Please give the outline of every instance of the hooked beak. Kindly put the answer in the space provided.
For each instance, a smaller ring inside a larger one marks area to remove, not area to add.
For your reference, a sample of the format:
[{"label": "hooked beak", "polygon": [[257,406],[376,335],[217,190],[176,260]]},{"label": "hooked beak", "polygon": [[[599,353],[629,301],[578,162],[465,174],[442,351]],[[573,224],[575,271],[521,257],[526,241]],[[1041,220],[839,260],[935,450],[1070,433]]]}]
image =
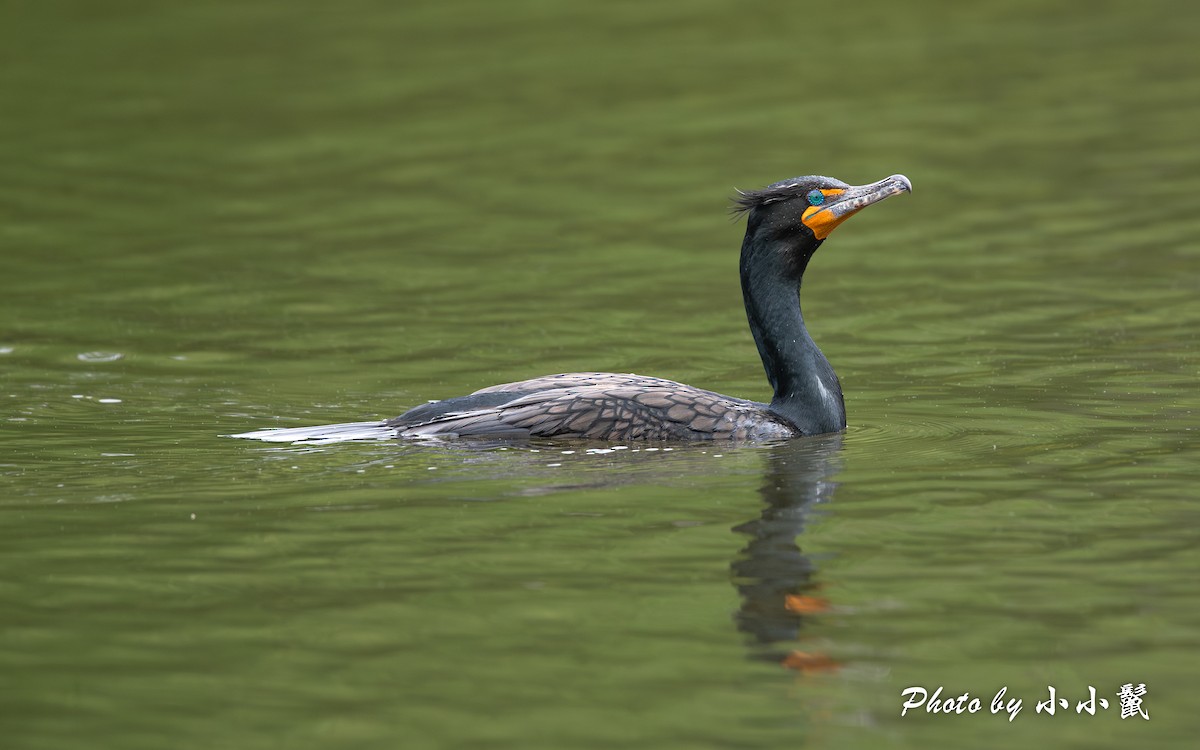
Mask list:
[{"label": "hooked beak", "polygon": [[909,179],[903,175],[897,174],[871,184],[838,190],[821,190],[830,201],[821,206],[811,206],[803,213],[802,222],[811,229],[816,239],[823,240],[841,223],[865,207],[902,192],[912,192],[912,185]]}]

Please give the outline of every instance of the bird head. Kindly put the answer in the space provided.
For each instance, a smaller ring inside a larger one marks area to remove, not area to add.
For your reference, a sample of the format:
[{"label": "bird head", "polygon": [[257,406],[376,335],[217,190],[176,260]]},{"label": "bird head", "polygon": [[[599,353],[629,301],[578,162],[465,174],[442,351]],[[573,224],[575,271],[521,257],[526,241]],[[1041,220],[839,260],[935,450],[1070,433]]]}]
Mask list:
[{"label": "bird head", "polygon": [[833,178],[821,176],[804,176],[781,181],[760,190],[744,192],[739,190],[735,203],[735,211],[748,213],[750,224],[773,235],[806,234],[817,240],[823,240],[841,223],[867,206],[902,192],[911,192],[913,186],[906,176],[897,174],[867,185],[854,186]]},{"label": "bird head", "polygon": [[744,192],[738,191],[734,208],[735,212],[748,214],[746,240],[743,246],[743,267],[750,263],[761,270],[791,279],[799,279],[813,253],[837,226],[864,208],[894,195],[912,190],[911,182],[904,175],[893,175],[880,181],[865,185],[854,186],[833,178],[821,176],[804,176],[781,181],[760,190]]}]

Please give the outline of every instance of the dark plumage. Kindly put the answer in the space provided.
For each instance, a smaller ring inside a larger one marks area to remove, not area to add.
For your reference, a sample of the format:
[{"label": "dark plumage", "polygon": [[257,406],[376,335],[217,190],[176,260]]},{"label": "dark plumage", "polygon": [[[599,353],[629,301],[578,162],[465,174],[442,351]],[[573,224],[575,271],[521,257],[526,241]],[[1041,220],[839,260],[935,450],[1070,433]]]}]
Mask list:
[{"label": "dark plumage", "polygon": [[559,436],[612,441],[635,440],[759,439],[785,437],[795,434],[790,424],[762,412],[762,405],[658,378],[607,373],[568,373],[489,387],[470,395],[420,406],[384,424],[412,436],[453,434],[499,437]]},{"label": "dark plumage", "polygon": [[289,442],[402,437],[463,436],[512,437],[564,437],[614,441],[637,440],[757,440],[836,432],[845,428],[846,420],[840,384],[832,368],[807,332],[800,310],[799,291],[803,274],[815,250],[836,226],[862,208],[895,194],[912,190],[908,179],[898,174],[875,183],[856,187],[828,177],[811,176],[782,181],[757,191],[738,192],[734,211],[747,214],[747,227],[741,250],[740,273],[747,318],[774,395],[769,405],[732,397],[659,378],[609,373],[567,373],[488,387],[469,395],[421,405],[391,420],[245,433],[234,436]]}]

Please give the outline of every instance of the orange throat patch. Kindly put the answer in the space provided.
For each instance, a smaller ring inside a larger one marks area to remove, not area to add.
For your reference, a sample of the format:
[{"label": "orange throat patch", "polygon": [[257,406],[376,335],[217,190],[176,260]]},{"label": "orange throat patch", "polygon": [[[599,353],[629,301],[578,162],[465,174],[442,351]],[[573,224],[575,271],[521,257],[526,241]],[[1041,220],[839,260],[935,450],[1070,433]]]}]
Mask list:
[{"label": "orange throat patch", "polygon": [[[811,229],[817,239],[824,240],[841,223],[855,213],[854,211],[838,216],[829,211],[827,206],[811,206],[804,211],[802,218],[802,222]],[[846,191],[838,189],[822,189],[821,193],[827,197],[835,197]]]}]

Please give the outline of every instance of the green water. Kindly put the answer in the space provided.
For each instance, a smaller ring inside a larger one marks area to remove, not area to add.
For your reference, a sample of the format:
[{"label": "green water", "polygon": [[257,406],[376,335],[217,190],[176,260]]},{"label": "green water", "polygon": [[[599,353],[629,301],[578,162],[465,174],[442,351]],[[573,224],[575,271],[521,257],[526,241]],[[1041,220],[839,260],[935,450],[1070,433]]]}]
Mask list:
[{"label": "green water", "polygon": [[[1191,3],[487,3],[5,3],[0,9],[0,713],[5,748],[621,747],[676,748],[1187,747],[1197,733],[1195,674],[1200,639],[1198,418],[1200,114],[1199,13]],[[805,315],[843,381],[851,426],[845,435],[768,446],[643,448],[552,444],[487,449],[379,443],[281,448],[219,437],[246,429],[371,419],[498,382],[570,370],[639,371],[759,400],[769,395],[742,313],[735,266],[742,227],[725,213],[731,191],[811,172],[861,183],[903,171],[917,189],[856,216],[821,249],[806,278]],[[982,697],[977,715],[899,714],[906,686]],[[1149,719],[1120,719],[1115,694],[1122,683],[1145,683]],[[1001,685],[1025,704],[1012,723],[987,707]],[[1091,684],[1113,704],[1093,717],[1073,709]],[[1073,703],[1052,717],[1034,711],[1051,685]]]}]

